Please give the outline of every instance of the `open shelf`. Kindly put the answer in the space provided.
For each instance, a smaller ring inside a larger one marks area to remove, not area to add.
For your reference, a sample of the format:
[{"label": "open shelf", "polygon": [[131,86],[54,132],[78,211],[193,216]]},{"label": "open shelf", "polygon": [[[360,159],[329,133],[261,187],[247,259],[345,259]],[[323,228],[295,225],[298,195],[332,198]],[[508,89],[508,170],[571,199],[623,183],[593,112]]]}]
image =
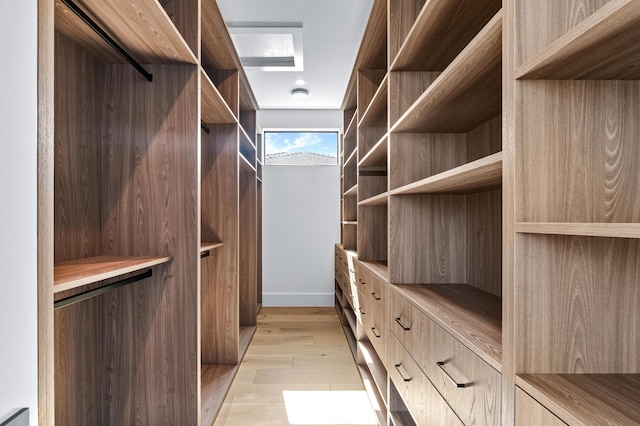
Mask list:
[{"label": "open shelf", "polygon": [[[436,0],[422,1],[422,8],[401,45],[390,67],[391,71],[404,70],[443,70],[454,58],[498,11],[502,3],[498,0],[482,1]],[[402,25],[402,21],[395,24]]]},{"label": "open shelf", "polygon": [[347,126],[344,132],[344,139],[350,138],[351,137],[355,137],[355,133],[357,128],[356,120],[357,116],[357,109]]},{"label": "open shelf", "polygon": [[352,225],[356,226],[357,225],[357,221],[343,221],[342,224],[345,225]]},{"label": "open shelf", "polygon": [[451,334],[496,370],[501,372],[502,366],[502,299],[497,296],[465,284],[398,284],[393,286],[399,293],[410,300],[435,322]]},{"label": "open shelf", "polygon": [[350,154],[343,166],[344,167],[355,166],[358,150],[356,147]]},{"label": "open shelf", "polygon": [[361,167],[380,166],[387,165],[388,139],[388,132],[376,143],[362,159],[357,166]]},{"label": "open shelf", "polygon": [[249,346],[253,336],[255,334],[257,327],[255,326],[239,326],[239,355],[241,360],[243,359]]},{"label": "open shelf", "polygon": [[502,12],[498,12],[485,27],[397,121],[391,128],[391,132],[457,133],[469,130],[501,113],[502,79]]},{"label": "open shelf", "polygon": [[387,127],[387,99],[388,79],[388,74],[386,74],[376,91],[371,101],[365,111],[359,123],[359,127]]},{"label": "open shelf", "polygon": [[256,169],[252,163],[246,158],[244,153],[240,152],[239,156],[240,162],[240,168],[245,170],[248,171],[256,172]]},{"label": "open shelf", "polygon": [[520,79],[574,79],[578,80],[593,79],[608,79],[631,80],[640,79],[640,69],[637,65],[640,61],[640,3],[632,0],[613,0],[608,3],[533,57],[517,70],[516,77]]},{"label": "open shelf", "polygon": [[133,256],[98,256],[59,263],[54,266],[54,294],[76,288],[81,286],[116,277],[172,261],[172,256],[147,257]]},{"label": "open shelf", "polygon": [[239,365],[221,364],[201,364],[201,400],[202,406],[201,415],[202,425],[211,425],[217,416],[235,376],[239,368]]},{"label": "open shelf", "polygon": [[355,195],[357,194],[357,184],[353,186],[346,191],[344,192],[344,196]]},{"label": "open shelf", "polygon": [[388,192],[385,192],[366,199],[359,202],[358,205],[361,206],[367,206],[384,205],[388,204],[388,200],[389,194]]},{"label": "open shelf", "polygon": [[201,8],[202,46],[202,62],[206,69],[208,67],[223,70],[239,69],[241,64],[223,18],[215,0],[203,0]]},{"label": "open shelf", "polygon": [[502,151],[479,159],[438,174],[404,186],[391,191],[391,195],[421,194],[430,193],[466,193],[498,188],[502,185],[502,160],[503,156]]},{"label": "open shelf", "polygon": [[366,370],[368,370],[380,395],[387,395],[387,373],[384,365],[373,346],[368,340],[360,340],[358,343],[358,348],[363,359],[361,360],[366,366]]},{"label": "open shelf", "polygon": [[245,160],[252,170],[256,171],[255,161],[256,159],[256,148],[247,134],[241,126],[239,126],[239,133],[240,137],[239,143],[239,152],[241,157]]},{"label": "open shelf", "polygon": [[628,238],[640,239],[640,224],[636,223],[576,223],[554,222],[517,222],[515,225],[515,231],[521,233],[559,235],[595,237]]},{"label": "open shelf", "polygon": [[236,118],[224,99],[204,70],[200,67],[201,77],[201,113],[202,121],[206,123],[236,123]]},{"label": "open shelf", "polygon": [[201,242],[200,251],[201,253],[204,252],[218,248],[223,246],[223,244],[222,242],[216,243],[203,242],[202,244]]},{"label": "open shelf", "polygon": [[640,424],[640,374],[524,374],[516,376],[516,384],[531,396],[546,407],[564,422],[568,424],[595,424],[636,425]]},{"label": "open shelf", "polygon": [[[198,64],[197,58],[160,3],[156,1],[124,0],[115,0],[106,2],[101,0],[80,0],[78,4],[101,28],[119,43],[126,52],[141,64],[175,64],[179,63]],[[56,29],[88,50],[109,63],[123,63],[126,61],[118,55],[95,33],[68,8],[59,1],[55,1]],[[187,21],[194,18],[188,16]]]}]

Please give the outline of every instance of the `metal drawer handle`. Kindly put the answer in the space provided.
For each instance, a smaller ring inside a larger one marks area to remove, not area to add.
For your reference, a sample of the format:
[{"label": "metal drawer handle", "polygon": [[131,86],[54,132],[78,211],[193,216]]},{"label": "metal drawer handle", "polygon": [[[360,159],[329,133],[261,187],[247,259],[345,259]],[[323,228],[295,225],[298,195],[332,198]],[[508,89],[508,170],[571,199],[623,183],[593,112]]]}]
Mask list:
[{"label": "metal drawer handle", "polygon": [[363,308],[361,307],[359,307],[359,310],[362,315],[365,315],[365,312]]},{"label": "metal drawer handle", "polygon": [[363,285],[365,285],[365,281],[361,278],[359,278],[359,282]]},{"label": "metal drawer handle", "polygon": [[401,363],[397,364],[394,364],[395,367],[398,372],[403,380],[406,382],[408,382],[412,380],[412,378],[405,374],[402,370],[404,370],[404,367],[401,371]]},{"label": "metal drawer handle", "polygon": [[376,327],[372,327],[371,329],[373,333],[376,338],[380,338],[381,336],[382,335],[376,332],[377,331]]},{"label": "metal drawer handle", "polygon": [[379,301],[380,299],[381,301],[381,298],[377,296],[376,292],[372,292],[371,294],[375,300]]},{"label": "metal drawer handle", "polygon": [[472,384],[470,383],[459,383],[455,381],[455,380],[450,374],[444,367],[445,363],[444,361],[438,361],[436,364],[449,380],[458,388],[464,388],[468,387]]},{"label": "metal drawer handle", "polygon": [[397,317],[396,319],[395,317],[395,321],[401,326],[403,330],[408,331],[411,329],[411,326],[405,326],[401,321],[401,317]]}]

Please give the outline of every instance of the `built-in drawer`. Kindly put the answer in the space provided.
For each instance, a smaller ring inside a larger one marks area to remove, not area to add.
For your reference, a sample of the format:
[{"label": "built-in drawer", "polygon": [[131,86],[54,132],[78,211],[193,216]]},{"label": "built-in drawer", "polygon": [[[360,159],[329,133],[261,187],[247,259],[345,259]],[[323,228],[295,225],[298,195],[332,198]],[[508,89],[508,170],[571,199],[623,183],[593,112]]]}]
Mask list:
[{"label": "built-in drawer", "polygon": [[389,336],[389,376],[417,424],[422,425],[447,426],[459,426],[464,425],[442,398],[406,350],[395,336]]},{"label": "built-in drawer", "polygon": [[391,289],[389,291],[389,302],[388,327],[392,334],[396,336],[403,346],[412,354],[417,354],[424,350],[422,343],[425,330],[425,322],[423,317],[413,305],[403,297]]}]

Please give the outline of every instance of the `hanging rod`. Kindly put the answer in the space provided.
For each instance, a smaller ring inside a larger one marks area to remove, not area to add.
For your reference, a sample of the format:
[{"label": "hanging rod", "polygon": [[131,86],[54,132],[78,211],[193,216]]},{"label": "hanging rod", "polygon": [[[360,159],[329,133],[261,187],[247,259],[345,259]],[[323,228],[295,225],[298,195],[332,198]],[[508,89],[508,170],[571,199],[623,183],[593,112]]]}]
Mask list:
[{"label": "hanging rod", "polygon": [[64,298],[54,302],[54,310],[55,310],[89,299],[116,289],[136,282],[152,276],[152,270],[148,269],[146,272],[121,280],[109,284],[102,287]]},{"label": "hanging rod", "polygon": [[210,256],[210,252],[211,251],[207,250],[205,251],[200,254],[200,258],[202,259]]},{"label": "hanging rod", "polygon": [[210,134],[210,130],[202,121],[201,123],[201,128],[208,134]]},{"label": "hanging rod", "polygon": [[80,8],[71,0],[60,0],[64,4],[82,20],[112,48],[126,60],[151,83],[153,79],[152,74],[148,72],[132,57],[112,38],[94,21]]}]

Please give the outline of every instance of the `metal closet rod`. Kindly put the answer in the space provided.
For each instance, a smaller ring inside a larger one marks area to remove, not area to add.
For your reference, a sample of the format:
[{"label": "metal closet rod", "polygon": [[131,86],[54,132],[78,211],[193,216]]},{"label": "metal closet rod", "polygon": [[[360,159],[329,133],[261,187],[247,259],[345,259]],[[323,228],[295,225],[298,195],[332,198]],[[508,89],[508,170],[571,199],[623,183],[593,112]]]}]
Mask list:
[{"label": "metal closet rod", "polygon": [[152,270],[148,269],[146,272],[124,279],[117,281],[96,289],[90,290],[82,293],[58,300],[59,301],[54,302],[54,310],[58,309],[89,299],[116,289],[136,282],[152,276]]},{"label": "metal closet rod", "polygon": [[207,127],[202,121],[201,123],[201,128],[208,134],[210,134],[210,130],[209,127]]},{"label": "metal closet rod", "polygon": [[153,79],[152,74],[147,72],[136,60],[132,57],[112,38],[94,21],[80,8],[71,0],[60,0],[64,4],[81,19],[111,47],[126,60],[151,83]]}]

